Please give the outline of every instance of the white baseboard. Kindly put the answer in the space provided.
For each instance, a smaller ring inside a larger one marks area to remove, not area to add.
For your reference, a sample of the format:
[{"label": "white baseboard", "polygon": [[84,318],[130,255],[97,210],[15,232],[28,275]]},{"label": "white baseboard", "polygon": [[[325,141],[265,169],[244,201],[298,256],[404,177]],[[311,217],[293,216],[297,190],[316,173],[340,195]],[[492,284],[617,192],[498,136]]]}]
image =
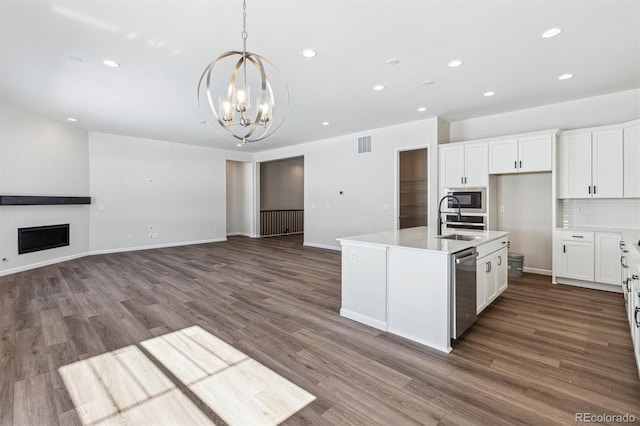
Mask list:
[{"label": "white baseboard", "polygon": [[253,237],[252,234],[243,232],[230,232],[232,233],[227,233],[227,237],[232,236],[244,236],[252,238]]},{"label": "white baseboard", "polygon": [[523,272],[531,273],[549,276],[552,276],[552,272],[551,270],[541,269],[537,268],[523,267]]},{"label": "white baseboard", "polygon": [[22,272],[38,268],[55,264],[84,257],[90,254],[87,252],[83,252],[75,254],[58,258],[48,260],[36,263],[5,270],[0,272],[0,276],[10,275],[16,273]]},{"label": "white baseboard", "polygon": [[341,246],[335,246],[331,245],[314,243],[310,242],[304,242],[303,245],[305,246],[317,248],[332,250],[336,251],[340,251],[342,250]]},{"label": "white baseboard", "polygon": [[386,331],[388,325],[384,322],[355,312],[342,308],[341,307],[340,312],[341,316],[364,324],[372,327],[382,331]]},{"label": "white baseboard", "polygon": [[449,353],[453,350],[450,345],[441,345],[431,342],[429,342],[411,335],[391,329],[387,329],[388,332],[396,335],[413,341],[445,353]]},{"label": "white baseboard", "polygon": [[621,285],[616,285],[601,283],[585,281],[567,278],[561,277],[556,277],[557,284],[563,284],[568,285],[599,290],[621,293],[623,292]]},{"label": "white baseboard", "polygon": [[129,247],[112,249],[99,250],[95,250],[58,258],[5,270],[0,272],[0,276],[9,275],[34,269],[59,263],[84,257],[92,255],[108,254],[115,253],[134,251],[181,246],[192,245],[216,242],[226,241],[226,238],[219,238],[217,239],[200,240],[196,241],[178,242],[161,244],[146,246]]},{"label": "white baseboard", "polygon": [[209,243],[227,241],[226,237],[221,238],[202,240],[181,242],[177,242],[142,246],[131,247],[127,247],[111,249],[97,250],[93,250],[89,252],[90,255],[94,255],[116,253],[134,251],[153,249],[174,247],[190,245],[203,244]]}]

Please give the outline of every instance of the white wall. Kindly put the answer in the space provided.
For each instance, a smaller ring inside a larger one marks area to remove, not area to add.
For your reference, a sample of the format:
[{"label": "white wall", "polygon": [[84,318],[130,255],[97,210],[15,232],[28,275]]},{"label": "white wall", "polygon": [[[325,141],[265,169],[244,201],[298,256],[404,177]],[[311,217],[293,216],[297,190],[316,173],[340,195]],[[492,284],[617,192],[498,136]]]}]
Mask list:
[{"label": "white wall", "polygon": [[296,157],[294,158],[260,163],[260,210],[266,210],[304,209],[304,157]]},{"label": "white wall", "polygon": [[[0,195],[52,195],[89,196],[89,180],[87,132],[70,125],[0,105]],[[16,272],[34,265],[50,263],[60,259],[71,258],[88,251],[89,239],[89,207],[85,205],[65,206],[0,206],[0,259],[7,258],[4,262],[0,261],[0,274]],[[19,255],[17,251],[17,228],[61,224],[70,223],[70,246]]]},{"label": "white wall", "polygon": [[450,141],[461,141],[548,129],[559,128],[564,130],[619,123],[640,118],[640,89],[635,89],[600,96],[553,104],[495,115],[453,122],[450,123]]},{"label": "white wall", "polygon": [[[246,160],[252,157],[248,154],[239,153],[177,143],[90,132],[89,137],[89,149],[91,192],[94,202],[91,207],[90,246],[92,251],[111,251],[132,248],[190,243],[226,239],[226,159]],[[159,238],[150,238],[150,233],[157,233]]]},{"label": "white wall", "polygon": [[253,208],[252,204],[253,198],[253,168],[251,162],[244,162],[232,161],[226,160],[226,201],[227,235],[243,235],[250,236],[253,234],[251,229]]},{"label": "white wall", "polygon": [[501,175],[497,177],[498,221],[498,230],[509,231],[510,251],[525,254],[524,267],[550,272],[552,268],[552,220],[551,213],[552,203],[551,196],[552,178],[551,173],[532,173],[528,174]]},{"label": "white wall", "polygon": [[[429,146],[429,167],[430,203],[433,207],[437,201],[437,162],[438,119],[425,120],[363,132],[255,154],[255,161],[260,162],[304,155],[305,231],[305,244],[338,248],[337,237],[389,230],[396,226],[397,213],[394,208],[397,195],[396,185],[397,149]],[[372,153],[357,153],[357,136],[372,135]],[[430,222],[435,226],[435,218],[431,214]]]}]

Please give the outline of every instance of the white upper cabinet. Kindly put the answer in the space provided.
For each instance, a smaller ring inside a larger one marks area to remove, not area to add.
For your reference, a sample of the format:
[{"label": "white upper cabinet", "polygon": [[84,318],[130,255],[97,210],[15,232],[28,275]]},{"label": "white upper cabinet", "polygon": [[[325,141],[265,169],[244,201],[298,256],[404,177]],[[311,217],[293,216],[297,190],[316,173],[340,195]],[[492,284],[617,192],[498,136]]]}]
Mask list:
[{"label": "white upper cabinet", "polygon": [[640,197],[640,126],[636,125],[624,129],[623,162],[623,193],[624,197]]},{"label": "white upper cabinet", "polygon": [[476,144],[461,144],[440,147],[440,174],[441,186],[449,188],[468,187],[482,187],[487,186],[488,182],[487,159],[487,143],[478,143]]},{"label": "white upper cabinet", "polygon": [[591,193],[594,198],[621,198],[623,195],[623,133],[622,129],[616,130],[593,132],[592,139],[592,186]]},{"label": "white upper cabinet", "polygon": [[464,146],[448,146],[440,148],[440,160],[441,186],[446,187],[460,187],[464,185]]},{"label": "white upper cabinet", "polygon": [[465,186],[474,187],[484,187],[488,185],[488,148],[486,143],[479,143],[477,144],[473,144],[465,145]]},{"label": "white upper cabinet", "polygon": [[518,138],[513,138],[490,142],[489,147],[489,174],[498,174],[513,173],[518,171]]},{"label": "white upper cabinet", "polygon": [[518,167],[520,172],[529,172],[548,171],[552,170],[552,160],[553,142],[552,135],[546,134],[544,135],[522,137],[518,139],[518,150],[519,154]]},{"label": "white upper cabinet", "polygon": [[489,174],[499,174],[525,172],[552,171],[552,163],[553,139],[551,134],[543,134],[499,140],[489,142]]},{"label": "white upper cabinet", "polygon": [[559,158],[559,175],[558,196],[561,198],[586,198],[591,196],[591,133],[583,133],[581,134],[563,134],[560,139],[558,152]]},{"label": "white upper cabinet", "polygon": [[561,136],[559,144],[559,171],[558,198],[621,198],[623,194],[623,133],[622,128],[589,132],[585,131],[567,132]]}]

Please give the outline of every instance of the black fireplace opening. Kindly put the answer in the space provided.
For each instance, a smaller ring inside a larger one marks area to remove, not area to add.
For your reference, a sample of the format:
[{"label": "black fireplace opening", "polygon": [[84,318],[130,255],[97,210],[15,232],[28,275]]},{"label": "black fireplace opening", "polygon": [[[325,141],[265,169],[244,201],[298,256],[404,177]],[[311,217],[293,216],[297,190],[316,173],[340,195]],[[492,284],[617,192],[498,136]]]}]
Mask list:
[{"label": "black fireplace opening", "polygon": [[18,228],[18,254],[23,254],[65,246],[69,246],[69,224],[54,225],[22,228]]}]

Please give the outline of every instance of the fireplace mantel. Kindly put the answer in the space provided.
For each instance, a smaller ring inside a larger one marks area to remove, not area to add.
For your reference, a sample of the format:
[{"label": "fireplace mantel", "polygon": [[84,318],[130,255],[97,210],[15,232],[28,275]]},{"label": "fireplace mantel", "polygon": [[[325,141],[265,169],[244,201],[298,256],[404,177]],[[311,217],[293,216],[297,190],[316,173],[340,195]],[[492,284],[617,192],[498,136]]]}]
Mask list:
[{"label": "fireplace mantel", "polygon": [[0,206],[35,205],[82,205],[91,204],[91,197],[67,196],[44,196],[22,195],[0,195]]}]

